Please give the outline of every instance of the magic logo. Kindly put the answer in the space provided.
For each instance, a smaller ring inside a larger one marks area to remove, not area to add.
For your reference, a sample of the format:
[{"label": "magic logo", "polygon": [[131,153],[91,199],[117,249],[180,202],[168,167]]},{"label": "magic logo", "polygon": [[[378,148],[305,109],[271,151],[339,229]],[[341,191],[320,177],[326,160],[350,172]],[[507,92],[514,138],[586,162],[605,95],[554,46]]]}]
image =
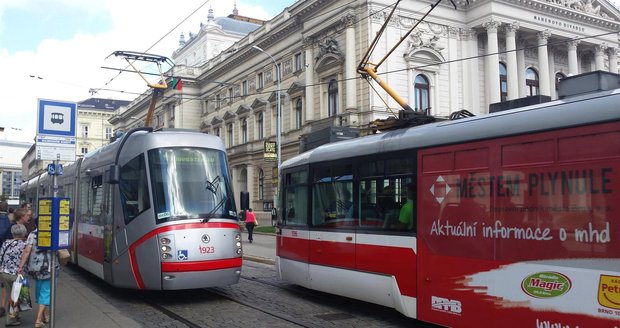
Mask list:
[{"label": "magic logo", "polygon": [[598,290],[598,301],[600,305],[608,308],[615,309],[620,309],[620,276],[601,275],[600,278]]}]

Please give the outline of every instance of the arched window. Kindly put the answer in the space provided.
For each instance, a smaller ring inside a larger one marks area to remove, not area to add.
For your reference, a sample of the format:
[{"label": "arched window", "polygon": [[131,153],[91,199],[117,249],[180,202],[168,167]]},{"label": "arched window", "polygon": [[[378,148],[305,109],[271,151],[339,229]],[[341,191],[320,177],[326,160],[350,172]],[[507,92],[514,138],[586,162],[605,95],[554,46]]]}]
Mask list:
[{"label": "arched window", "polygon": [[500,74],[499,76],[500,82],[500,86],[501,100],[502,102],[507,100],[507,69],[505,64],[500,62],[499,65],[499,70]]},{"label": "arched window", "polygon": [[247,118],[243,118],[242,121],[242,143],[246,143],[248,142],[248,138],[247,129],[248,129]]},{"label": "arched window", "polygon": [[559,72],[555,74],[555,85],[556,95],[559,91],[559,87],[560,81],[566,77],[567,76],[560,72]]},{"label": "arched window", "polygon": [[260,200],[264,199],[264,173],[262,169],[259,169],[258,176],[258,199]]},{"label": "arched window", "polygon": [[258,140],[260,140],[264,138],[264,123],[263,114],[261,111],[257,116],[257,128]]},{"label": "arched window", "polygon": [[414,87],[415,97],[415,111],[422,111],[428,114],[431,114],[427,112],[430,110],[429,83],[428,79],[423,75],[420,74],[415,77]]},{"label": "arched window", "polygon": [[331,79],[328,85],[328,116],[335,116],[338,112],[338,83],[335,79]]},{"label": "arched window", "polygon": [[296,100],[295,109],[295,127],[296,129],[300,129],[302,125],[302,102],[301,98],[299,98]]},{"label": "arched window", "polygon": [[530,68],[526,69],[526,78],[527,96],[534,96],[539,94],[539,79],[538,74],[536,70],[530,67]]}]

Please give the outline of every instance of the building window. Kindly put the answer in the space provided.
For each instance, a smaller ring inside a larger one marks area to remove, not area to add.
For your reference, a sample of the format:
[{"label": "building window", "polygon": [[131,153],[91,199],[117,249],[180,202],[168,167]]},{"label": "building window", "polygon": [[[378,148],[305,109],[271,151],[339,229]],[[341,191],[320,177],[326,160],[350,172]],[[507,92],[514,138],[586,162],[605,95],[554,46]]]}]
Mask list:
[{"label": "building window", "polygon": [[526,71],[526,78],[527,96],[534,96],[539,94],[539,79],[538,74],[535,69],[529,67]]},{"label": "building window", "polygon": [[88,125],[81,125],[81,136],[84,138],[88,138]]},{"label": "building window", "polygon": [[430,95],[429,97],[430,84],[428,80],[425,76],[420,74],[415,77],[414,87],[415,101],[415,111],[422,111],[428,115],[429,115],[430,105]]},{"label": "building window", "polygon": [[302,125],[302,102],[301,98],[299,98],[296,100],[295,107],[295,127],[296,129],[300,129]]},{"label": "building window", "polygon": [[328,116],[335,116],[338,112],[338,83],[335,79],[331,79],[328,85]]},{"label": "building window", "polygon": [[500,76],[499,75],[500,83],[500,87],[501,101],[503,102],[507,100],[507,69],[505,64],[500,62],[499,64],[499,68]]},{"label": "building window", "polygon": [[214,135],[218,136],[219,138],[220,136],[220,129],[221,131],[220,127],[215,127],[214,130]]},{"label": "building window", "polygon": [[170,116],[169,114],[170,119],[174,119],[175,115],[175,111],[176,107],[175,105],[172,105],[170,109]]},{"label": "building window", "polygon": [[113,130],[112,127],[106,127],[105,130],[105,138],[106,140],[110,140],[112,137]]},{"label": "building window", "polygon": [[257,78],[257,89],[262,89],[264,86],[264,82],[263,73],[258,73]]},{"label": "building window", "polygon": [[208,112],[209,100],[207,100],[209,99],[205,100],[203,109],[202,114],[206,114]]},{"label": "building window", "polygon": [[248,138],[247,129],[248,129],[247,118],[243,118],[242,121],[242,143],[246,143],[248,142]]},{"label": "building window", "polygon": [[302,69],[303,64],[302,61],[302,54],[300,53],[296,53],[294,57],[295,67],[295,71],[301,71]]},{"label": "building window", "polygon": [[219,108],[221,107],[221,98],[220,94],[217,94],[216,97],[216,107]]},{"label": "building window", "polygon": [[248,94],[248,81],[246,80],[245,79],[242,83],[242,95],[245,96]]},{"label": "building window", "polygon": [[264,172],[263,170],[259,168],[258,177],[258,199],[260,200],[264,199]]},{"label": "building window", "polygon": [[86,147],[82,147],[81,150],[81,154],[84,155],[88,153],[88,148]]},{"label": "building window", "polygon": [[228,91],[228,103],[232,103],[234,98],[233,97],[233,88],[229,88]]},{"label": "building window", "polygon": [[257,130],[258,140],[260,140],[264,138],[264,117],[262,112],[261,112],[257,114]]},{"label": "building window", "polygon": [[230,147],[234,146],[233,145],[233,124],[231,123],[227,125],[228,145]]},{"label": "building window", "polygon": [[277,80],[281,80],[282,76],[282,68],[281,63],[278,63],[276,69],[276,76],[277,78],[276,83],[277,81]]},{"label": "building window", "polygon": [[566,77],[563,73],[559,72],[555,74],[555,87],[556,93],[559,97],[559,89],[560,81]]}]

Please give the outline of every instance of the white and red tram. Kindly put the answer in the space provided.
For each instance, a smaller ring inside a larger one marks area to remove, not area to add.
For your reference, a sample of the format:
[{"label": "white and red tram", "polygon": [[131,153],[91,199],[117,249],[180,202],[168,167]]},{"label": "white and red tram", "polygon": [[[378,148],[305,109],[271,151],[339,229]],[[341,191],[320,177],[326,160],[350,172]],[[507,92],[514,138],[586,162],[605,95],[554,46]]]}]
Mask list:
[{"label": "white and red tram", "polygon": [[[72,261],[112,285],[127,288],[158,290],[185,289],[227,285],[237,283],[241,273],[242,259],[241,239],[230,181],[225,149],[221,140],[214,136],[195,132],[172,129],[154,132],[149,127],[131,130],[118,140],[85,156],[74,163],[66,166],[63,175],[58,177],[59,197],[70,197],[72,220]],[[51,197],[53,192],[52,179],[46,173],[22,183],[22,198],[36,205],[38,197]]]},{"label": "white and red tram", "polygon": [[[282,166],[282,194],[277,243],[277,266],[282,279],[309,288],[392,307],[409,317],[446,326],[463,327],[620,327],[620,144],[620,90],[608,90],[578,95],[551,102],[487,115],[408,128],[322,146],[284,162]],[[618,75],[613,81],[607,85],[618,85]],[[409,187],[416,191],[407,196]]]}]

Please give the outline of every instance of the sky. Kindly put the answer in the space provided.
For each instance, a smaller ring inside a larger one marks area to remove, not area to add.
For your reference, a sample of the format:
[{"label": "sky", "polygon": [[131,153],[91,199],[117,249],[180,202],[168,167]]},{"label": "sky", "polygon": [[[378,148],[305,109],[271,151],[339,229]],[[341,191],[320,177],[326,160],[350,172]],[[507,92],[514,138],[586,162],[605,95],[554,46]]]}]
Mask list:
[{"label": "sky", "polygon": [[[153,46],[148,52],[169,57],[178,46],[179,38],[182,31],[187,39],[189,32],[197,33],[201,22],[206,23],[209,8],[213,8],[215,17],[226,16],[232,13],[234,1],[226,0],[190,0],[174,1],[152,0],[103,0],[95,1],[73,0],[0,0],[0,71],[4,76],[0,80],[0,126],[17,131],[23,141],[32,141],[35,135],[38,99],[45,99],[76,102],[93,97],[132,100],[137,96],[130,93],[142,93],[148,88],[137,74],[125,73],[118,75],[116,71],[101,68],[101,66],[123,68],[128,64],[117,57],[107,57],[113,52],[119,50],[143,52]],[[240,15],[261,19],[271,19],[296,0],[237,0],[236,4]],[[101,90],[93,96],[89,89],[125,90],[125,93]],[[173,28],[195,11],[180,27]]]}]

